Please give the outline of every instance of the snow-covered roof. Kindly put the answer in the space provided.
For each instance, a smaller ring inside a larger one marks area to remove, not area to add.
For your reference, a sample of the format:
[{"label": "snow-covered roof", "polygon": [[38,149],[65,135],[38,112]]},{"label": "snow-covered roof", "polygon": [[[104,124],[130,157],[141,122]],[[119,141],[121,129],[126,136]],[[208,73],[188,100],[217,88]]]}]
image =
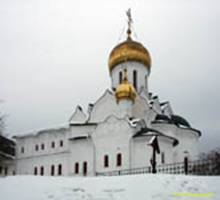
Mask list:
[{"label": "snow-covered roof", "polygon": [[173,147],[174,146],[175,146],[179,144],[179,142],[175,137],[169,136],[155,129],[149,128],[145,127],[147,128],[143,128],[136,133],[133,137],[135,138],[136,137],[150,137],[155,136],[164,137],[168,139],[172,140]]},{"label": "snow-covered roof", "polygon": [[60,132],[64,132],[68,130],[69,128],[69,127],[67,124],[66,126],[65,125],[55,128],[47,128],[34,131],[30,131],[29,133],[19,134],[12,137],[16,139],[28,137],[33,137],[41,134],[48,133]]},{"label": "snow-covered roof", "polygon": [[74,140],[85,139],[90,138],[90,135],[88,133],[84,133],[82,134],[74,135],[69,138],[69,140]]},{"label": "snow-covered roof", "polygon": [[178,128],[186,129],[191,130],[197,133],[199,137],[200,135],[201,137],[201,131],[196,129],[192,128],[188,121],[182,117],[178,115],[173,115],[169,116],[165,115],[157,114],[154,121],[152,121],[153,124],[160,123],[168,124],[172,124],[176,126],[178,126]]},{"label": "snow-covered roof", "polygon": [[98,124],[96,123],[92,123],[94,122],[90,123],[92,122],[88,122],[84,123],[72,123],[70,124],[71,128],[73,126],[95,126]]}]

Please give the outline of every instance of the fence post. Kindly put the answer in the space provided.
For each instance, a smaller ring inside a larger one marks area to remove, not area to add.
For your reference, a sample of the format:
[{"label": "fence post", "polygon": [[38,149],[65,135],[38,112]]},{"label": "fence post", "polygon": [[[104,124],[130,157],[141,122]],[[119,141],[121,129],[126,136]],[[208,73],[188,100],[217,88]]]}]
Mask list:
[{"label": "fence post", "polygon": [[186,176],[188,173],[188,157],[184,157],[184,172]]}]

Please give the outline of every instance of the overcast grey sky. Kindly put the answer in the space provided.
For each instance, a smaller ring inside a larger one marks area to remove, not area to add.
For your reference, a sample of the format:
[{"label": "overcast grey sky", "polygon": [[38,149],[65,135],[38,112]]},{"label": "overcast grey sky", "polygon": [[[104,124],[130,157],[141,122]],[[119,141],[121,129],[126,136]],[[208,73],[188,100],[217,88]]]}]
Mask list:
[{"label": "overcast grey sky", "polygon": [[0,0],[0,97],[4,102],[1,106],[1,111],[8,115],[6,132],[12,135],[24,133],[34,130],[50,127],[54,127],[65,124],[78,104],[82,105],[85,110],[88,103],[93,102],[110,86],[110,81],[107,63],[110,50],[121,40],[125,39],[125,34],[121,34],[126,26],[125,10],[131,6],[137,40],[144,44],[151,54],[153,64],[149,82],[149,87],[151,91],[159,95],[160,101],[169,100],[176,114],[182,115],[190,122],[192,126],[202,131],[202,148],[209,149],[220,144],[220,93],[220,60],[219,56],[220,46],[220,4],[218,0],[116,0],[107,1],[99,0],[81,0],[77,1],[69,0]]}]

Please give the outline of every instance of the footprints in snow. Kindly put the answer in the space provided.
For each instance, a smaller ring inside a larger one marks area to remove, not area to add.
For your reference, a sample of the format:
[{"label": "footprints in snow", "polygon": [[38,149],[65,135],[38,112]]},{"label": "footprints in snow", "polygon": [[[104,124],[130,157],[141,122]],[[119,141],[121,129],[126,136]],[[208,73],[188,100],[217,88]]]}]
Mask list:
[{"label": "footprints in snow", "polygon": [[51,191],[46,193],[46,199],[53,200],[94,200],[126,200],[125,195],[125,189],[107,189],[102,191],[97,194],[91,194],[82,188],[62,188],[62,190],[56,191]]}]

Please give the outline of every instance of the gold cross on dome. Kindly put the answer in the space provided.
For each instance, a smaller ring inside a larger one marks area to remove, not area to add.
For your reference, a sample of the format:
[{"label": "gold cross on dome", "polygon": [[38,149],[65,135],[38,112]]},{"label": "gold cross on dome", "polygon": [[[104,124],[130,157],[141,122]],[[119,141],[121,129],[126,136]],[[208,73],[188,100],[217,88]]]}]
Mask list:
[{"label": "gold cross on dome", "polygon": [[131,12],[131,8],[129,8],[126,12],[126,14],[128,18],[128,23],[127,36],[128,34],[127,39],[130,40],[131,40],[131,24],[133,20],[132,19]]}]

